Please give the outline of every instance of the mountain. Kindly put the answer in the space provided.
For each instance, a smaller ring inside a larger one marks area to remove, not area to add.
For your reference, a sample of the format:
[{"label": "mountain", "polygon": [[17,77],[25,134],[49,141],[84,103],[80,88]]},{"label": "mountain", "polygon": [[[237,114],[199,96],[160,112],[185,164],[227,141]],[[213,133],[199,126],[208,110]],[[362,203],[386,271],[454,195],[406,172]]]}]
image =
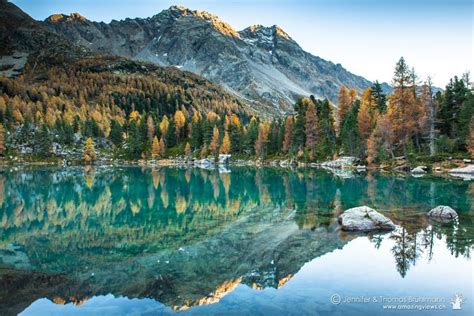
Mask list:
[{"label": "mountain", "polygon": [[306,52],[285,32],[278,26],[265,27],[260,25],[251,26],[241,31],[236,30],[216,16],[204,11],[195,11],[179,6],[173,6],[149,18],[128,19],[107,23],[90,21],[76,12],[70,15],[55,14],[45,20],[45,24],[58,33],[63,35],[75,43],[97,52],[119,55],[164,66],[173,66],[196,73],[224,86],[237,95],[261,106],[275,114],[291,111],[293,102],[299,97],[312,94],[319,98],[328,98],[335,104],[340,86],[355,87],[359,92],[371,84],[371,82],[344,69],[341,65],[330,62]]},{"label": "mountain", "polygon": [[[0,39],[2,44],[0,48],[0,76],[12,78],[0,80],[0,92],[12,98],[16,96],[26,97],[34,95],[35,89],[47,91],[48,97],[60,97],[68,99],[77,109],[82,105],[75,96],[80,88],[84,88],[88,85],[101,88],[99,94],[90,89],[86,95],[90,107],[99,102],[104,106],[116,105],[129,112],[126,104],[131,101],[138,110],[142,107],[168,115],[172,114],[179,107],[202,112],[214,111],[221,114],[228,112],[255,115],[256,111],[250,107],[250,103],[242,100],[201,76],[172,67],[162,67],[153,63],[134,60],[125,57],[102,54],[73,43],[65,36],[50,29],[45,23],[36,21],[12,3],[4,0],[0,0]],[[111,96],[127,101],[107,104]],[[63,91],[48,89],[52,86],[65,86],[71,85]],[[68,18],[76,21],[85,20],[76,14]],[[14,79],[22,74],[22,78]],[[25,99],[26,104],[30,100]]]}]

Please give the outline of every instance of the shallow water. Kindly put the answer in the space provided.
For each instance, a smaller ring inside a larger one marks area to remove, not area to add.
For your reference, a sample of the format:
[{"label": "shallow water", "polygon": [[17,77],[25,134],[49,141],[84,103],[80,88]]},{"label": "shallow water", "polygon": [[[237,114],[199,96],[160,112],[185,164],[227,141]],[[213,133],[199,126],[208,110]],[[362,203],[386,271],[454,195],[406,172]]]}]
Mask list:
[{"label": "shallow water", "polygon": [[[0,310],[6,315],[116,315],[121,314],[148,315],[181,313],[186,314],[316,315],[379,314],[406,315],[422,309],[424,314],[471,314],[473,310],[473,263],[471,257],[474,241],[474,182],[451,179],[387,175],[335,175],[323,170],[290,170],[271,168],[234,168],[222,171],[195,169],[120,167],[76,168],[30,168],[5,168],[0,174]],[[340,232],[336,217],[347,208],[367,204],[388,216],[399,226],[393,233],[365,235]],[[428,220],[425,213],[436,205],[450,205],[461,214],[457,221],[443,224]],[[464,297],[460,310],[452,310],[456,293]]]}]

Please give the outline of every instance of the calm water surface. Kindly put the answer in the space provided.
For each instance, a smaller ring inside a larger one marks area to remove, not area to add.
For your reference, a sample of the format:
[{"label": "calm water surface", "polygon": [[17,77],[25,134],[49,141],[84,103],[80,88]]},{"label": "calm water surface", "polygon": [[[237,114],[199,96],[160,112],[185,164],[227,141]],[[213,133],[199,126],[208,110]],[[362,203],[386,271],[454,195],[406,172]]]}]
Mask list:
[{"label": "calm water surface", "polygon": [[[159,314],[240,315],[410,315],[423,308],[422,315],[473,315],[473,301],[474,182],[450,179],[373,174],[342,177],[323,170],[299,170],[240,168],[221,170],[123,167],[71,168],[25,168],[4,168],[0,174],[0,315],[155,315]],[[394,232],[386,234],[357,235],[340,231],[336,217],[346,209],[361,205],[373,206],[399,225]],[[443,224],[431,221],[424,214],[439,204],[451,206],[461,214],[457,221]],[[457,294],[463,295],[461,310],[451,310]]]}]

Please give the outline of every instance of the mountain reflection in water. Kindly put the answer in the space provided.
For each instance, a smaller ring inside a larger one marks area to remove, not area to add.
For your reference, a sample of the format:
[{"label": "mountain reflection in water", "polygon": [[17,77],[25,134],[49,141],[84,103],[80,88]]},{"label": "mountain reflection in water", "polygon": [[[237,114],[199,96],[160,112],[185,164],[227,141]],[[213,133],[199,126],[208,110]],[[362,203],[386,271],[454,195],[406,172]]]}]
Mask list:
[{"label": "mountain reflection in water", "polygon": [[[272,299],[253,303],[255,289],[267,294],[266,289],[278,289],[277,293],[285,293],[289,302],[298,295],[322,295],[309,285],[292,293],[290,283],[298,284],[298,277],[304,269],[325,258],[338,254],[340,261],[353,260],[340,254],[365,241],[357,253],[382,253],[391,260],[383,275],[396,270],[397,280],[409,279],[410,271],[421,259],[429,268],[436,251],[445,252],[444,256],[471,263],[470,256],[474,238],[473,182],[428,177],[418,178],[376,174],[343,179],[322,170],[289,170],[273,168],[232,168],[230,173],[198,169],[119,167],[98,168],[37,168],[5,169],[0,175],[0,278],[0,309],[7,314],[40,311],[52,304],[74,304],[82,308],[97,307],[111,300],[116,304],[134,305],[133,310],[169,312],[176,310],[196,310],[190,307],[218,303],[229,293],[242,299],[251,294],[254,309],[265,302],[272,306]],[[360,205],[369,205],[384,213],[401,227],[387,235],[374,234],[366,237],[340,232],[336,217],[345,209]],[[429,221],[424,214],[431,208],[440,204],[453,206],[461,215],[455,223],[443,224]]]}]

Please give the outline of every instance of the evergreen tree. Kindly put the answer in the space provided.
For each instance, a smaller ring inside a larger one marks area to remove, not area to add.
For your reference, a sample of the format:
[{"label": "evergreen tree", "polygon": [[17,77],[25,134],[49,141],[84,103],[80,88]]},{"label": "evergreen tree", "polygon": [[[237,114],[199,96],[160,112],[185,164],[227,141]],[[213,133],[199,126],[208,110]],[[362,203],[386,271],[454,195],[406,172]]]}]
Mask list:
[{"label": "evergreen tree", "polygon": [[45,123],[43,124],[40,129],[36,131],[35,135],[34,144],[34,151],[38,157],[48,157],[51,153],[51,139],[50,134],[48,128]]},{"label": "evergreen tree", "polygon": [[117,147],[121,146],[122,144],[123,138],[123,134],[122,127],[116,120],[112,120],[111,123],[111,128],[110,132],[109,137],[112,143]]},{"label": "evergreen tree", "polygon": [[245,140],[244,147],[244,148],[247,153],[252,155],[255,154],[255,143],[258,136],[259,130],[258,123],[255,117],[252,117],[252,118],[249,124]]},{"label": "evergreen tree", "polygon": [[362,156],[363,149],[362,147],[358,124],[358,114],[359,102],[356,102],[349,112],[347,114],[342,123],[340,134],[340,141],[345,154],[346,155],[358,157]]}]

